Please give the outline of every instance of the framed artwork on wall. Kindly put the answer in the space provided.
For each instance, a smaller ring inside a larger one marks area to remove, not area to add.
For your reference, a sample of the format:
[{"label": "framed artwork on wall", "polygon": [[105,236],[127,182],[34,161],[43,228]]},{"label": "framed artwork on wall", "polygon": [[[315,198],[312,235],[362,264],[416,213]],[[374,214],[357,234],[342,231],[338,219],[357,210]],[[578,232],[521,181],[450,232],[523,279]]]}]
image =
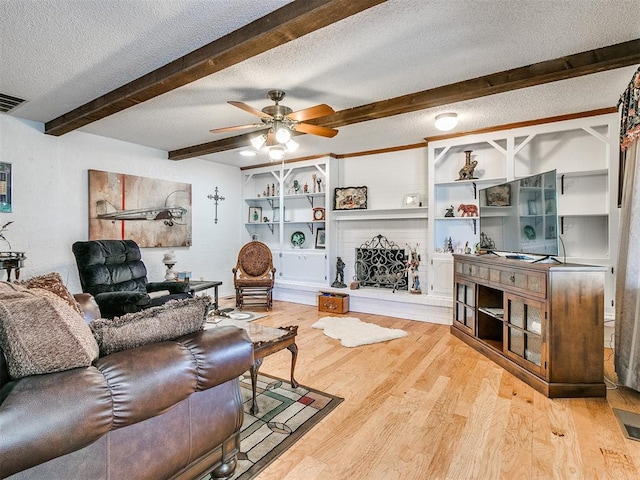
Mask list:
[{"label": "framed artwork on wall", "polygon": [[7,213],[12,212],[12,165],[9,163],[0,162],[0,212],[5,212]]},{"label": "framed artwork on wall", "polygon": [[89,240],[112,239],[133,240],[141,247],[183,247],[192,245],[192,199],[191,184],[89,169]]},{"label": "framed artwork on wall", "polygon": [[367,209],[367,186],[360,186],[358,187],[351,187],[335,188],[334,193],[334,210],[344,210]]}]

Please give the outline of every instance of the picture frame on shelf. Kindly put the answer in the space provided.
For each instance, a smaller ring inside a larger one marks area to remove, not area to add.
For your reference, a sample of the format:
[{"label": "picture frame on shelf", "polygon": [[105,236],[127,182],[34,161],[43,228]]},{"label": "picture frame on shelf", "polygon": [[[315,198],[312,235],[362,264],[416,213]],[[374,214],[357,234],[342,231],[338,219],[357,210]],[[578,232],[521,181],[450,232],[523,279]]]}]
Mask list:
[{"label": "picture frame on shelf", "polygon": [[278,223],[280,220],[280,207],[273,207],[272,212],[273,210],[273,223]]},{"label": "picture frame on shelf", "polygon": [[405,194],[403,197],[403,201],[402,206],[411,208],[414,207],[418,207],[422,206],[422,195],[417,193],[413,193],[411,194]]},{"label": "picture frame on shelf", "polygon": [[366,186],[359,186],[357,187],[336,187],[334,191],[334,210],[346,210],[367,209],[367,196],[368,194]]},{"label": "picture frame on shelf", "polygon": [[316,230],[315,247],[317,249],[325,249],[326,247],[326,232],[324,228],[319,228]]},{"label": "picture frame on shelf", "polygon": [[538,209],[538,205],[536,201],[534,200],[528,200],[528,205],[529,215],[537,215],[539,214]]},{"label": "picture frame on shelf", "polygon": [[248,223],[261,223],[262,221],[262,207],[249,207]]}]

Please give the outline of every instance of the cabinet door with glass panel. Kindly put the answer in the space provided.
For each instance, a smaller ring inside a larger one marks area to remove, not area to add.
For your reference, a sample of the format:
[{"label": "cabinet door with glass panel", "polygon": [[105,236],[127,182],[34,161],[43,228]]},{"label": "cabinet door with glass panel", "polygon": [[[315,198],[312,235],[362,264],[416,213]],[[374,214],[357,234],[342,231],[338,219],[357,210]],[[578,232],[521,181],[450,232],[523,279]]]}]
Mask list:
[{"label": "cabinet door with glass panel", "polygon": [[512,295],[506,295],[505,337],[504,352],[509,358],[542,377],[546,377],[546,349],[544,328],[546,327],[546,307],[544,303]]},{"label": "cabinet door with glass panel", "polygon": [[475,309],[476,299],[475,288],[476,290],[476,284],[469,282],[457,281],[455,285],[455,290],[456,300],[455,305],[454,326],[468,334],[475,335],[475,317],[476,313]]}]

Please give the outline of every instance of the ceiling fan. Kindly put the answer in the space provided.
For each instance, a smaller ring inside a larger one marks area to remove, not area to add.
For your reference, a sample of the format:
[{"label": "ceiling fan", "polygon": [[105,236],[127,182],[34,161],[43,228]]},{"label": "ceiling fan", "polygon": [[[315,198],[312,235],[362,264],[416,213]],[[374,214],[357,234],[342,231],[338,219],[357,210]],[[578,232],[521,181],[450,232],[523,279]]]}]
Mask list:
[{"label": "ceiling fan", "polygon": [[265,127],[255,133],[262,133],[257,139],[263,139],[253,144],[258,150],[265,142],[268,147],[288,144],[292,131],[331,138],[338,134],[338,130],[331,128],[304,123],[304,121],[336,113],[331,107],[325,104],[321,104],[297,111],[279,103],[285,96],[285,92],[280,90],[272,90],[268,92],[268,97],[276,104],[267,106],[260,110],[238,101],[229,101],[228,103],[260,118],[261,123],[257,123],[214,129],[210,130],[211,133],[221,133],[254,128]]}]

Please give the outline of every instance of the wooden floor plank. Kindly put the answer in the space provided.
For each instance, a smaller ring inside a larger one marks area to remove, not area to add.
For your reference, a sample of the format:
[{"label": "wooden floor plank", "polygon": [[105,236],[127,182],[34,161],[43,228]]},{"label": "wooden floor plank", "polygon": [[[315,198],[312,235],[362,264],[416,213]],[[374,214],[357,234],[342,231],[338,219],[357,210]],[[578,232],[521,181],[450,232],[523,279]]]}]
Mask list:
[{"label": "wooden floor plank", "polygon": [[[297,342],[299,349],[296,377],[300,383],[343,397],[344,402],[259,475],[258,479],[316,480],[355,478],[359,480],[398,479],[480,479],[640,479],[640,442],[625,439],[611,408],[640,412],[640,393],[621,387],[607,391],[607,399],[547,399],[450,334],[448,326],[352,312],[345,315],[384,326],[404,329],[410,336],[387,342],[347,349],[310,326],[325,314],[315,307],[276,301],[268,316],[255,322],[273,326],[299,325]],[[260,371],[285,378],[289,375],[291,355],[284,351],[265,358]],[[607,377],[616,382],[611,351],[604,352]],[[228,299],[221,302],[223,306],[233,306]]]}]

